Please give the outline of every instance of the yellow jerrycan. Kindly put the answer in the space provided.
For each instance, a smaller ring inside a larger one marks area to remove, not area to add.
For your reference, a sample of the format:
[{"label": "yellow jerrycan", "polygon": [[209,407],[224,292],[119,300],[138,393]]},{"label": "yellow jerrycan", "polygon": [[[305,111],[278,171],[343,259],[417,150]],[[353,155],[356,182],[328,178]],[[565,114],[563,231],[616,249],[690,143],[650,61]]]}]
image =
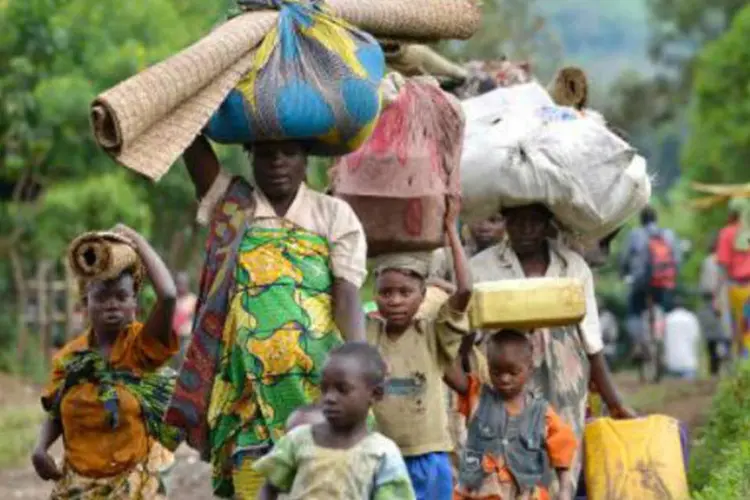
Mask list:
[{"label": "yellow jerrycan", "polygon": [[586,426],[584,438],[585,454],[585,476],[588,500],[685,500],[690,498],[682,453],[678,421],[668,416],[655,415],[647,417],[629,420],[614,420],[610,418],[601,418],[593,421]]}]

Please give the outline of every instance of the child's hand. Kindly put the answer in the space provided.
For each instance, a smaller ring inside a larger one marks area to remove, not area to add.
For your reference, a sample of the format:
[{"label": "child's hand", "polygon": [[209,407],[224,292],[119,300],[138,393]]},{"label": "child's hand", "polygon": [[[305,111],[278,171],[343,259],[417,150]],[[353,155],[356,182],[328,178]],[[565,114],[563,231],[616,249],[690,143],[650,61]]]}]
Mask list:
[{"label": "child's hand", "polygon": [[36,472],[41,479],[47,481],[51,480],[56,481],[60,480],[63,476],[54,460],[50,455],[48,451],[40,448],[37,448],[32,455],[32,463]]},{"label": "child's hand", "polygon": [[446,202],[445,223],[446,231],[455,230],[457,231],[457,223],[461,208],[460,195],[450,194],[446,196]]}]

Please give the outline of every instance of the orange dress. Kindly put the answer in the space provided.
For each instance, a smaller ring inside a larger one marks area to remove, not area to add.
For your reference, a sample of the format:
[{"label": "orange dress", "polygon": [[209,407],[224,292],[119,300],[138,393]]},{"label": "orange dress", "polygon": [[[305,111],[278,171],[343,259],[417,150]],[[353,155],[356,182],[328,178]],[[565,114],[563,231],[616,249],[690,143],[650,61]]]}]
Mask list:
[{"label": "orange dress", "polygon": [[[119,384],[114,387],[119,401],[119,424],[113,429],[108,420],[108,414],[99,398],[99,389],[97,385],[87,381],[75,385],[66,391],[60,403],[60,415],[63,431],[65,454],[65,464],[78,474],[92,478],[112,477],[123,473],[145,461],[149,454],[151,441],[144,423],[140,403],[131,392]],[[127,370],[139,375],[156,369],[164,364],[177,350],[176,336],[170,336],[170,345],[164,345],[154,338],[141,335],[143,324],[133,322],[117,339],[111,351],[109,362],[113,369]],[[42,399],[46,406],[55,396],[66,376],[63,360],[71,353],[88,350],[90,346],[90,334],[86,333],[69,342],[54,356],[51,380],[44,389]]]},{"label": "orange dress", "polygon": [[[454,492],[454,500],[545,500],[550,497],[546,489],[540,485],[533,491],[520,491],[503,457],[487,454],[483,457],[482,464],[483,468],[487,475],[482,486],[478,490],[468,491],[459,483]],[[545,416],[546,434],[546,449],[551,467],[555,469],[568,469],[573,462],[578,446],[576,438],[572,428],[563,421],[549,405]],[[469,375],[469,389],[467,395],[459,397],[459,410],[470,422],[479,405],[482,384],[476,375]]]}]

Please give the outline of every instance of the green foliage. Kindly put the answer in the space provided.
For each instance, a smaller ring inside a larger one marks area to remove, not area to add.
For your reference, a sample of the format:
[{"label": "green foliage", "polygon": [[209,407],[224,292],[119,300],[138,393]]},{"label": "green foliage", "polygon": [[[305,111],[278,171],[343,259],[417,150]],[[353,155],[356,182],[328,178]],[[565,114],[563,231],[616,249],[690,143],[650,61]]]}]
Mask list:
[{"label": "green foliage", "polygon": [[713,404],[709,420],[694,448],[691,460],[689,479],[696,498],[704,500],[723,499],[744,499],[750,497],[750,476],[746,475],[750,467],[750,442],[746,439],[750,432],[750,364],[745,363],[733,378],[724,382],[720,387]]},{"label": "green foliage", "polygon": [[44,414],[39,406],[20,406],[8,404],[0,410],[0,468],[16,466],[28,457],[30,452],[33,448]]}]

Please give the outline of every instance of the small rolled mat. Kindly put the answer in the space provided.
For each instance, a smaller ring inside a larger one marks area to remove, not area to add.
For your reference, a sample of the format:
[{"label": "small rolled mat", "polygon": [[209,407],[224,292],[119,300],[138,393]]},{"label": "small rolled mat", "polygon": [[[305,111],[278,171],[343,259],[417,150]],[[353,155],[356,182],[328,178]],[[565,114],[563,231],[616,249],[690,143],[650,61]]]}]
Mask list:
[{"label": "small rolled mat", "polygon": [[93,280],[107,280],[115,278],[124,271],[132,268],[136,292],[140,287],[143,281],[144,271],[143,266],[140,258],[130,241],[116,233],[101,231],[99,232],[89,232],[79,236],[70,244],[67,257],[70,268],[78,280],[79,288],[82,293],[86,285]]},{"label": "small rolled mat", "polygon": [[[231,19],[194,44],[165,60],[133,76],[101,94],[92,103],[90,113],[94,137],[98,144],[119,163],[154,180],[163,176],[205,125],[229,92],[252,66],[254,56],[253,52],[279,16],[276,11],[249,11]],[[330,0],[329,5],[337,15],[373,34],[398,39],[434,40],[449,38],[469,38],[478,29],[481,15],[477,0]]]},{"label": "small rolled mat", "polygon": [[548,87],[548,91],[557,105],[571,107],[581,110],[586,106],[588,99],[588,83],[586,75],[582,69],[575,67],[567,67],[560,70]]}]

